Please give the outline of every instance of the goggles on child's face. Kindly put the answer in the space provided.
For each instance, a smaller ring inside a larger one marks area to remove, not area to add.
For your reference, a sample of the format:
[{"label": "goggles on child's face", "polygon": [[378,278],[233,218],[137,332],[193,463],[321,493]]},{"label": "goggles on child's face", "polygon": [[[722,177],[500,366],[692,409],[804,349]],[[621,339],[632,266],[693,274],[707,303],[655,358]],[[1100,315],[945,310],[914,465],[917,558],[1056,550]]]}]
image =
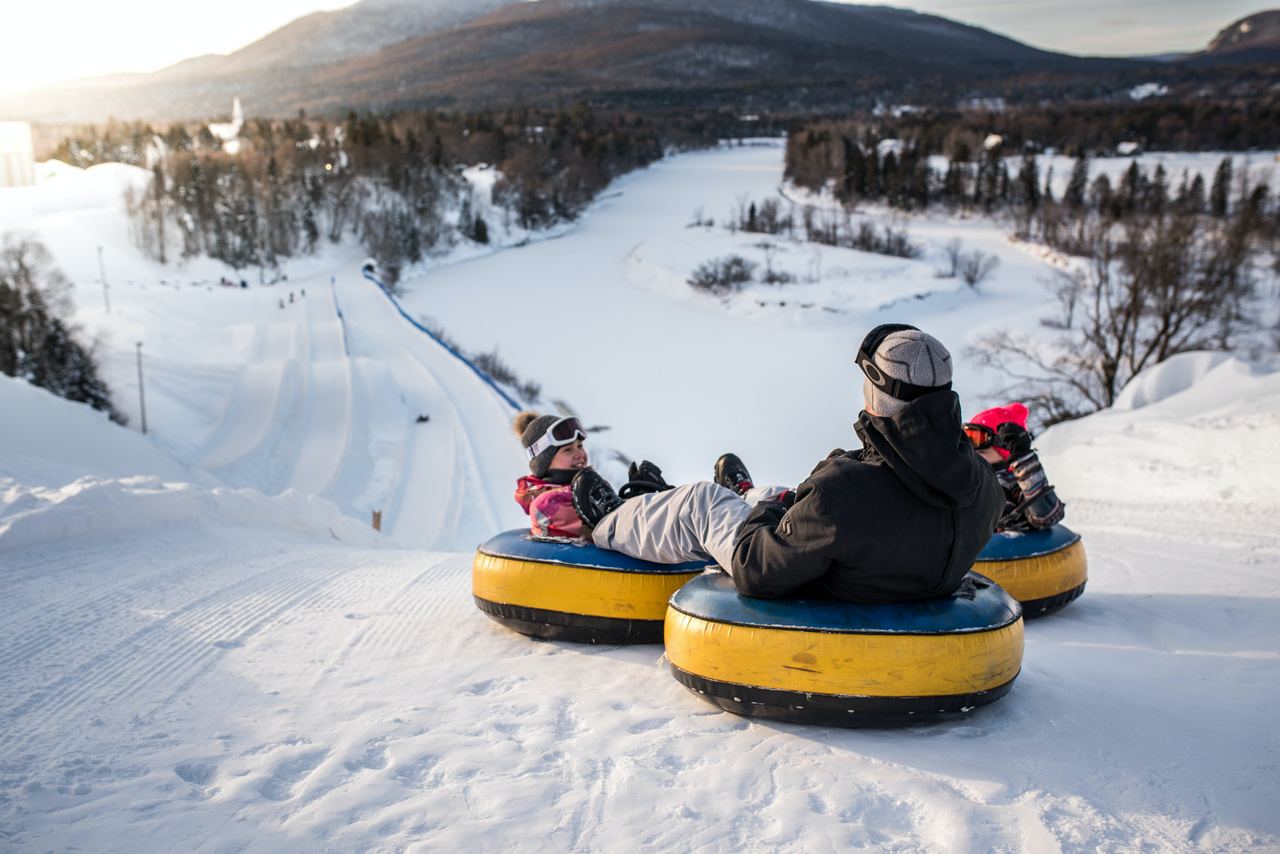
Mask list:
[{"label": "goggles on child's face", "polygon": [[964,433],[969,438],[975,449],[982,450],[990,447],[995,443],[996,437],[996,432],[991,428],[984,425],[972,423],[965,423],[963,426]]},{"label": "goggles on child's face", "polygon": [[530,460],[549,448],[566,446],[579,439],[584,440],[588,438],[577,417],[564,417],[551,424],[543,435],[534,442],[527,450]]}]

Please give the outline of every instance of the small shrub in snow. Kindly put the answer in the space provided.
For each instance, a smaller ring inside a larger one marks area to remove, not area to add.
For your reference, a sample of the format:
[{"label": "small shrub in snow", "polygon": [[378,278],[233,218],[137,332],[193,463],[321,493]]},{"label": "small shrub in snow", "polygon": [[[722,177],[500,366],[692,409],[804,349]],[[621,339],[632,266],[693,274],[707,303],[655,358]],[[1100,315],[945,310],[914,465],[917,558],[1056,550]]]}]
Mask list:
[{"label": "small shrub in snow", "polygon": [[490,352],[473,354],[470,358],[473,363],[496,381],[512,388],[525,400],[531,402],[538,400],[541,390],[541,385],[533,381],[523,381],[510,366],[499,355],[496,349]]},{"label": "small shrub in snow", "polygon": [[739,289],[744,284],[751,281],[754,275],[756,265],[741,256],[732,255],[708,261],[696,268],[687,281],[693,288],[721,296],[726,295]]},{"label": "small shrub in snow", "polygon": [[947,263],[947,267],[941,274],[941,278],[954,278],[958,276],[960,271],[962,252],[962,241],[958,238],[953,238],[944,247],[944,252]]},{"label": "small shrub in snow", "polygon": [[965,282],[971,287],[975,288],[990,277],[999,264],[999,257],[976,250],[961,257],[960,264],[960,272]]}]

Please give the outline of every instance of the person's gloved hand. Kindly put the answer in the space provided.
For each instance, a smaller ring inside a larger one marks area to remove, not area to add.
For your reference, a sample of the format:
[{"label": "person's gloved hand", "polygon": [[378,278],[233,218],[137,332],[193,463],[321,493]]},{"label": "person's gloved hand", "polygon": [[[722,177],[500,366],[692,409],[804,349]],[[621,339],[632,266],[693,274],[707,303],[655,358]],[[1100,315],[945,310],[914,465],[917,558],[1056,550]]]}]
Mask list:
[{"label": "person's gloved hand", "polygon": [[660,467],[648,460],[643,460],[639,463],[632,462],[629,467],[628,480],[634,482],[638,481],[650,483],[657,487],[659,491],[663,491],[674,488],[664,480]]},{"label": "person's gloved hand", "polygon": [[1007,422],[999,425],[996,433],[995,444],[1009,451],[1012,459],[1017,459],[1026,455],[1031,452],[1032,442],[1032,436],[1026,429],[1014,422]]},{"label": "person's gloved hand", "polygon": [[639,463],[632,462],[629,467],[628,474],[628,482],[619,490],[619,494],[622,498],[627,499],[641,495],[669,490],[674,488],[663,480],[660,468],[650,461],[644,460]]}]

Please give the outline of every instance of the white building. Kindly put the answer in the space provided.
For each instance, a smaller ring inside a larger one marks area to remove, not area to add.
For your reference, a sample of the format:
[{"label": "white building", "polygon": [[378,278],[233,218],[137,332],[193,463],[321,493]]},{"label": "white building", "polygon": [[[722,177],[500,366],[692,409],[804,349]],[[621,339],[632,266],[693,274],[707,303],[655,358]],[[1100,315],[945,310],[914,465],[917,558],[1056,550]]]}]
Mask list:
[{"label": "white building", "polygon": [[25,122],[0,122],[0,187],[28,186],[35,184],[34,151],[30,126]]},{"label": "white building", "polygon": [[240,153],[241,143],[238,137],[244,122],[242,109],[239,97],[234,97],[233,102],[232,121],[228,123],[212,123],[208,125],[209,132],[221,142],[225,152],[232,155]]}]

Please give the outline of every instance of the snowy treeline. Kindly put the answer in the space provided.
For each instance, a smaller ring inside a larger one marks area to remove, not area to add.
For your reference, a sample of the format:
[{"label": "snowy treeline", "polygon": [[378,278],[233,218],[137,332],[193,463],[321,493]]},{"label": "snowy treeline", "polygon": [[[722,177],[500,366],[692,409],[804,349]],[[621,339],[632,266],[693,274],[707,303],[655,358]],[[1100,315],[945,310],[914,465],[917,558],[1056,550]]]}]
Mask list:
[{"label": "snowy treeline", "polygon": [[1051,167],[1042,172],[1037,154],[1028,149],[1008,158],[1006,139],[991,133],[974,149],[963,136],[956,137],[949,158],[931,157],[928,138],[882,140],[871,127],[822,121],[789,135],[786,172],[794,184],[815,191],[827,190],[846,208],[867,200],[902,209],[924,210],[934,206],[1007,215],[1016,238],[1041,242],[1063,255],[1056,290],[1059,308],[1042,323],[1053,332],[1033,338],[997,332],[979,341],[974,356],[1011,378],[1004,393],[1034,402],[1048,423],[1087,414],[1112,405],[1129,378],[1175,354],[1201,349],[1230,350],[1243,344],[1274,349],[1280,337],[1267,287],[1259,287],[1280,272],[1280,207],[1264,177],[1253,176],[1230,156],[1221,159],[1208,182],[1199,172],[1169,175],[1162,162],[1147,169],[1135,158],[1114,182],[1106,173],[1093,175],[1092,160],[1082,152],[1070,165],[1070,177],[1055,198]]},{"label": "snowy treeline", "polygon": [[[138,243],[159,260],[207,254],[237,267],[274,267],[283,257],[315,251],[317,244],[355,234],[391,281],[431,250],[465,240],[486,243],[494,226],[534,229],[572,218],[615,176],[659,159],[667,148],[711,144],[724,130],[722,122],[695,117],[670,126],[632,114],[595,112],[578,107],[549,113],[529,111],[465,116],[419,112],[385,117],[351,115],[338,124],[310,120],[250,121],[241,132],[239,153],[228,154],[206,129],[174,124],[161,132],[144,125],[117,125],[87,130],[64,143],[55,154],[81,166],[106,158],[144,165],[154,173],[151,187],[128,201]],[[465,165],[493,164],[503,176],[493,185],[492,198],[480,200],[460,173]],[[487,222],[481,210],[496,208],[504,223]]]},{"label": "snowy treeline", "polygon": [[1268,80],[1263,86],[1216,97],[1159,97],[1139,102],[1071,99],[1058,99],[1033,106],[1010,106],[1004,109],[944,109],[925,107],[883,111],[880,115],[807,122],[805,128],[866,141],[869,134],[876,139],[915,140],[915,146],[935,155],[951,155],[959,144],[976,151],[992,133],[1001,137],[1007,151],[1055,149],[1072,156],[1087,153],[1096,156],[1115,151],[1124,142],[1138,142],[1145,150],[1242,152],[1276,147],[1280,141],[1280,95]]},{"label": "snowy treeline", "polygon": [[99,377],[91,351],[77,342],[74,332],[67,319],[70,315],[69,280],[52,264],[52,256],[44,245],[35,239],[6,233],[0,241],[0,373],[20,378],[70,400],[85,403],[110,414],[113,420],[123,423],[123,418],[112,408],[109,389]]}]

